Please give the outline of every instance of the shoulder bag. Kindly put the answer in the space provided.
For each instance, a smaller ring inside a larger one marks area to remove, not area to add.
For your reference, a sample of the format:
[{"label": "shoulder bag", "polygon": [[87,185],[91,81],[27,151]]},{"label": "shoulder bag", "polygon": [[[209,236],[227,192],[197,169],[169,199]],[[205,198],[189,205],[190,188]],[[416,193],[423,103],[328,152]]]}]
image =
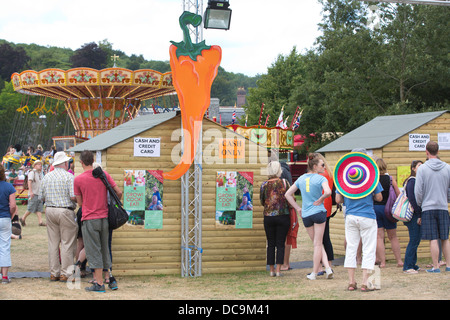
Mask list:
[{"label": "shoulder bag", "polygon": [[392,214],[392,210],[394,203],[395,202],[397,198],[394,187],[393,188],[392,181],[392,177],[390,177],[390,181],[389,196],[385,205],[385,215],[388,220],[395,223],[396,222],[398,222],[398,220],[393,217]]},{"label": "shoulder bag", "polygon": [[129,217],[128,213],[123,207],[121,202],[114,190],[109,183],[103,171],[100,167],[93,170],[93,176],[102,180],[106,187],[110,195],[110,199],[108,205],[108,217],[109,227],[112,231],[124,225],[128,221]]},{"label": "shoulder bag", "polygon": [[407,222],[411,220],[414,213],[414,210],[407,196],[406,191],[406,184],[405,186],[400,194],[397,198],[392,208],[392,215],[396,220],[400,221]]}]

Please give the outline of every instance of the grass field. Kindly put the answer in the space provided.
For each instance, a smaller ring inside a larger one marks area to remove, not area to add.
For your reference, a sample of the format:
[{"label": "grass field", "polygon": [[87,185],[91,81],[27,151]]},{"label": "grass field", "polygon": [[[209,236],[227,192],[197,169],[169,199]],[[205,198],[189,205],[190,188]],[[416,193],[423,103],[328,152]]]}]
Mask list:
[{"label": "grass field", "polygon": [[[167,300],[229,300],[233,301],[244,300],[363,300],[367,299],[380,300],[405,299],[438,300],[447,300],[450,287],[450,271],[439,274],[428,274],[424,272],[414,275],[405,274],[392,262],[381,270],[381,290],[365,293],[359,291],[347,292],[347,271],[341,266],[334,266],[335,277],[331,280],[320,279],[312,281],[305,278],[311,269],[295,269],[284,272],[282,277],[269,277],[268,272],[248,272],[228,274],[208,274],[195,278],[183,278],[178,275],[142,276],[118,276],[119,289],[115,291],[109,290],[105,293],[88,293],[83,289],[88,285],[89,277],[73,284],[58,282],[50,282],[48,278],[12,278],[11,283],[0,285],[0,298],[4,300]],[[8,272],[13,273],[35,271],[48,272],[47,239],[46,228],[38,226],[36,216],[32,214],[27,218],[27,226],[22,228],[23,240],[12,240],[12,266]],[[298,248],[293,250],[291,262],[312,260],[312,245],[304,229],[299,229]],[[22,216],[26,208],[19,205],[20,216]],[[420,261],[420,266],[424,268],[430,261]],[[361,271],[357,270],[357,280],[361,281]]]}]

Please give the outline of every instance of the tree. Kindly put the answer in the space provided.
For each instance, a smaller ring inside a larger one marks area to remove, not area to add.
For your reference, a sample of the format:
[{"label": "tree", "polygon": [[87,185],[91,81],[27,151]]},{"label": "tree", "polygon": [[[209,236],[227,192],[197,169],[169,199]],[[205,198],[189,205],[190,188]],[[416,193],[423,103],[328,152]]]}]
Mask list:
[{"label": "tree", "polygon": [[28,63],[30,58],[26,53],[24,49],[19,47],[15,48],[6,42],[0,45],[0,78],[10,82],[11,76],[14,72],[20,72],[26,69]]},{"label": "tree", "polygon": [[284,105],[284,114],[291,116],[291,121],[297,106],[296,102],[291,100],[293,93],[301,84],[304,73],[304,67],[303,58],[294,47],[288,56],[279,55],[276,61],[268,69],[268,73],[261,76],[257,83],[257,88],[249,88],[249,95],[247,98],[247,106],[244,108],[248,117],[248,125],[254,125],[258,124],[261,106],[264,102],[264,116],[270,115],[268,126],[274,126]]},{"label": "tree", "polygon": [[70,59],[70,61],[72,64],[72,68],[81,67],[88,67],[96,69],[103,69],[107,67],[108,59],[108,52],[107,52],[94,42],[84,44],[81,48],[77,49],[73,55]]},{"label": "tree", "polygon": [[380,13],[386,22],[378,32],[383,41],[379,44],[384,47],[384,59],[378,68],[385,81],[391,85],[394,90],[393,94],[397,96],[395,101],[404,107],[408,107],[413,111],[420,111],[424,106],[429,105],[447,103],[449,84],[448,77],[449,63],[448,54],[450,47],[450,37],[446,30],[449,26],[450,14],[448,7],[440,7],[419,5],[415,6],[398,4],[391,4],[380,9]]},{"label": "tree", "polygon": [[14,91],[13,86],[11,82],[4,82],[4,88],[0,92],[0,135],[3,139],[0,139],[0,152],[5,153],[7,148],[9,144],[14,144],[17,142],[10,139],[12,130],[19,115],[15,110],[20,107],[22,96]]}]

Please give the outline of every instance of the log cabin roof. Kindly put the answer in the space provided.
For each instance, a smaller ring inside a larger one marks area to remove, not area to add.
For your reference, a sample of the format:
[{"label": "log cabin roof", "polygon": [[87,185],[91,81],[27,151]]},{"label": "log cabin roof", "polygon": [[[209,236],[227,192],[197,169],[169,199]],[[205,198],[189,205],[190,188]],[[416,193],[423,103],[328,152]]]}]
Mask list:
[{"label": "log cabin roof", "polygon": [[105,150],[114,145],[150,129],[171,119],[177,115],[177,112],[166,112],[164,113],[144,115],[137,117],[110,130],[98,135],[81,144],[75,146],[66,151],[71,152],[80,152],[85,150],[94,151],[100,151]]},{"label": "log cabin roof", "polygon": [[441,111],[412,114],[383,116],[377,117],[363,125],[346,134],[321,148],[316,152],[322,152],[349,151],[356,148],[375,149],[383,148],[386,145],[423,125],[449,111],[445,110]]}]

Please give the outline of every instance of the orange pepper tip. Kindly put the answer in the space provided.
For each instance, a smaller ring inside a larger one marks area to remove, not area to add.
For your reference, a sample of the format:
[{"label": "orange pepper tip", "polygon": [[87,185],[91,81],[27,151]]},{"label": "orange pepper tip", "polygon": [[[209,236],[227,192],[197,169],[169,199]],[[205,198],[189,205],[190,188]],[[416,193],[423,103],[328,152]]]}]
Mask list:
[{"label": "orange pepper tip", "polygon": [[189,169],[191,165],[186,163],[180,162],[177,166],[168,172],[163,172],[163,178],[166,180],[177,180],[183,176]]}]

